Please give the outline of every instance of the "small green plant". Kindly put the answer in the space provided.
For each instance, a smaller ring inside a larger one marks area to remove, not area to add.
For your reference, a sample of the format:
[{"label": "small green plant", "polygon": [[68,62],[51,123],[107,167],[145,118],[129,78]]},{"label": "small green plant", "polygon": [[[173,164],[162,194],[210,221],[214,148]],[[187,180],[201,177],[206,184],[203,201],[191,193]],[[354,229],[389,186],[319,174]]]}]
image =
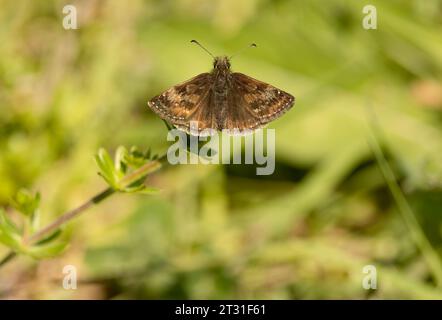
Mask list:
[{"label": "small green plant", "polygon": [[95,157],[95,160],[100,170],[98,174],[104,179],[113,190],[128,193],[144,193],[148,194],[155,193],[157,190],[153,188],[148,188],[145,184],[145,178],[143,170],[139,173],[139,177],[131,176],[130,183],[127,180],[127,176],[130,171],[138,169],[144,165],[148,161],[153,161],[157,159],[157,156],[151,156],[150,149],[143,153],[135,147],[132,147],[129,152],[125,147],[121,146],[116,150],[114,162],[111,158],[108,152],[102,148]]},{"label": "small green plant", "polygon": [[67,242],[63,241],[57,241],[61,231],[58,229],[34,244],[30,244],[27,240],[29,235],[34,233],[39,229],[40,213],[39,207],[40,199],[40,193],[33,194],[26,190],[20,190],[12,201],[12,205],[20,215],[18,222],[14,222],[3,209],[0,209],[0,242],[12,250],[17,253],[28,255],[37,259],[50,257],[60,253],[67,247]]},{"label": "small green plant", "polygon": [[96,162],[99,169],[98,173],[108,184],[107,188],[79,206],[63,214],[53,222],[44,228],[39,228],[40,214],[39,206],[41,197],[39,193],[32,193],[26,190],[20,190],[11,202],[13,208],[18,212],[17,219],[13,220],[5,210],[0,208],[0,242],[11,250],[0,262],[0,266],[4,265],[18,254],[26,255],[38,259],[55,256],[61,253],[68,246],[68,241],[60,239],[62,226],[92,206],[101,202],[116,192],[151,194],[159,191],[146,185],[147,176],[161,168],[164,156],[160,157],[151,154],[150,149],[143,153],[134,146],[130,150],[120,145],[115,152],[114,161],[105,149],[100,149],[95,157]]}]

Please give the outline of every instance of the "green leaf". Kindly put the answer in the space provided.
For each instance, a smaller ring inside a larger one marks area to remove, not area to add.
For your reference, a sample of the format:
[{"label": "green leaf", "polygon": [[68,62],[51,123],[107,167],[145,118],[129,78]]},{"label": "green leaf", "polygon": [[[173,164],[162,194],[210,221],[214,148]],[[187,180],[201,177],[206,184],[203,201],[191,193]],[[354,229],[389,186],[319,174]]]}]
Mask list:
[{"label": "green leaf", "polygon": [[143,186],[135,186],[133,187],[127,187],[119,191],[121,191],[127,193],[137,193],[142,191],[143,190]]},{"label": "green leaf", "polygon": [[144,154],[144,158],[147,159],[151,159],[151,150],[149,147]]},{"label": "green leaf", "polygon": [[21,237],[11,233],[5,232],[1,225],[0,228],[0,242],[6,246],[14,250],[15,251],[20,251],[22,246],[21,243],[22,240]]},{"label": "green leaf", "polygon": [[13,222],[9,219],[4,211],[0,209],[0,242],[16,251],[21,249],[22,239],[21,232]]},{"label": "green leaf", "polygon": [[20,235],[21,235],[22,232],[18,226],[9,218],[7,214],[4,210],[0,208],[0,227],[3,227],[6,231],[6,232],[15,234]]},{"label": "green leaf", "polygon": [[26,249],[25,253],[37,259],[39,259],[53,257],[62,253],[66,248],[68,244],[67,242],[56,242],[58,243],[53,243],[42,245],[37,245]]},{"label": "green leaf", "polygon": [[18,211],[27,216],[31,216],[35,213],[39,206],[40,202],[40,195],[38,192],[34,194],[33,194],[29,191],[25,189],[21,189],[12,200],[12,204]]},{"label": "green leaf", "polygon": [[21,231],[7,215],[4,210],[0,209],[0,243],[1,243],[15,251],[21,250],[22,242],[22,238]]},{"label": "green leaf", "polygon": [[127,155],[125,160],[127,165],[133,168],[138,168],[145,164],[147,160],[150,160],[150,151],[149,149],[145,152],[144,153],[140,151],[134,146],[133,146],[130,151]]},{"label": "green leaf", "polygon": [[140,177],[139,180],[132,183],[126,187],[126,183],[122,185],[121,181],[130,170],[128,169],[138,169],[150,160],[151,151],[149,149],[145,152],[141,152],[136,147],[132,146],[129,153],[124,146],[119,146],[115,154],[115,164],[108,153],[105,149],[100,149],[98,153],[95,157],[95,159],[100,170],[99,173],[111,187],[115,190],[128,193],[134,193],[139,192],[151,194],[154,190],[147,190],[144,185],[145,177]]},{"label": "green leaf", "polygon": [[30,226],[30,232],[33,233],[37,231],[40,227],[40,210],[36,210],[33,215],[30,216],[30,222],[29,220]]},{"label": "green leaf", "polygon": [[148,195],[155,194],[156,194],[160,192],[160,189],[151,187],[149,187],[143,186],[145,187],[140,190],[136,192],[139,193]]},{"label": "green leaf", "polygon": [[61,234],[62,233],[60,229],[57,229],[57,230],[48,236],[37,242],[37,245],[41,245],[49,243],[53,241],[58,238]]},{"label": "green leaf", "polygon": [[114,167],[114,165],[111,158],[108,153],[105,149],[101,148],[98,153],[95,157],[95,160],[100,170],[99,173],[108,184],[115,189],[118,189],[118,175]]},{"label": "green leaf", "polygon": [[115,168],[116,170],[124,175],[126,173],[127,169],[126,159],[129,153],[128,153],[127,149],[123,146],[119,146],[116,152],[115,157]]}]

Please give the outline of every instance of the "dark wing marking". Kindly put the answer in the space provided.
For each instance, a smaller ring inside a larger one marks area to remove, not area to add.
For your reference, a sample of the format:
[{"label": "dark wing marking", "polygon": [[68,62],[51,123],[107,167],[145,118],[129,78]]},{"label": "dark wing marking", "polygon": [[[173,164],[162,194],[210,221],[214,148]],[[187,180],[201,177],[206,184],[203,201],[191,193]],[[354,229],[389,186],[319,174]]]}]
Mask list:
[{"label": "dark wing marking", "polygon": [[293,106],[295,99],[292,95],[268,84],[252,78],[241,73],[232,73],[229,81],[228,104],[227,102],[228,110],[224,118],[224,122],[219,126],[231,129],[236,128],[242,131],[254,130],[264,126],[273,120],[279,117],[287,111]]},{"label": "dark wing marking", "polygon": [[216,128],[214,110],[211,105],[211,101],[213,100],[211,87],[213,82],[211,73],[203,73],[187,81],[173,87],[153,98],[148,102],[149,108],[163,119],[175,125],[176,127],[190,133],[190,121],[196,121],[199,131],[205,129]]}]

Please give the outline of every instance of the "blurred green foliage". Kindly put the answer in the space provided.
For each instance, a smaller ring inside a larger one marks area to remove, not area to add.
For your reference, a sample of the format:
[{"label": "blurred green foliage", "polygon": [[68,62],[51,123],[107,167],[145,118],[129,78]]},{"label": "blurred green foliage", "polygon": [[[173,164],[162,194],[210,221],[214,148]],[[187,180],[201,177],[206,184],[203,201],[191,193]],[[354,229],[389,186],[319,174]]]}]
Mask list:
[{"label": "blurred green foliage", "polygon": [[[163,191],[155,196],[117,195],[67,226],[72,245],[63,256],[38,263],[22,257],[0,270],[0,294],[7,297],[58,298],[283,298],[369,298],[442,299],[442,292],[399,212],[367,142],[369,123],[367,108],[374,110],[383,134],[381,144],[416,217],[432,245],[429,249],[440,257],[442,246],[442,3],[436,0],[412,0],[370,1],[378,10],[378,30],[364,30],[361,26],[364,2],[339,0],[327,1],[250,0],[106,1],[52,1],[0,0],[0,204],[8,209],[11,197],[22,187],[40,191],[43,225],[102,189],[105,183],[96,175],[93,156],[98,148],[116,149],[118,145],[149,147],[161,154],[167,147],[165,124],[148,109],[146,101],[172,85],[211,69],[211,57],[188,41],[196,38],[215,54],[230,54],[254,41],[259,46],[232,59],[233,69],[270,83],[297,96],[295,108],[269,126],[276,129],[276,172],[270,177],[256,177],[254,167],[234,165],[186,165],[164,168],[149,181]],[[77,265],[81,282],[74,293],[61,289],[62,265]],[[363,265],[378,267],[378,290],[367,291],[361,287]],[[77,6],[79,30],[64,30],[62,8],[67,3]]]}]

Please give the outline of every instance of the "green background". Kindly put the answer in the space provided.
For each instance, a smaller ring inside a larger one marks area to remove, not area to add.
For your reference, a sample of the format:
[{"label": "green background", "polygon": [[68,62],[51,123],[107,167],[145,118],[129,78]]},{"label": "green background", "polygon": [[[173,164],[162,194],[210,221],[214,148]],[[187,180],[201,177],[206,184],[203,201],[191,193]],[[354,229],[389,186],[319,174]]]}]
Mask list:
[{"label": "green background", "polygon": [[[296,96],[295,108],[269,126],[276,129],[276,172],[270,177],[257,177],[252,166],[184,165],[163,168],[149,179],[149,184],[162,190],[155,196],[117,194],[65,227],[64,237],[70,240],[70,247],[59,257],[40,262],[21,256],[0,270],[0,298],[125,299],[129,298],[158,299],[168,298],[201,299],[249,298],[264,299],[407,299],[442,298],[437,282],[442,244],[442,2],[434,0],[368,1],[377,7],[378,29],[366,31],[362,26],[364,1],[290,1],[242,0],[211,1],[197,0],[161,1],[0,1],[0,205],[7,207],[11,196],[22,187],[41,191],[44,225],[105,187],[92,158],[100,146],[112,151],[120,145],[151,148],[160,154],[168,148],[166,125],[146,107],[148,100],[168,87],[211,69],[211,57],[188,41],[197,39],[215,54],[231,54],[253,42],[259,46],[233,58],[231,68],[274,85]],[[405,223],[403,213],[398,210],[369,144],[371,109],[375,114],[383,135],[380,143],[417,220],[431,245],[421,250],[412,235],[420,230]],[[61,285],[64,265],[77,266],[79,283],[77,290],[65,291]],[[77,6],[78,30],[65,30],[62,26],[64,4]],[[375,265],[378,273],[377,290],[362,289],[364,265]],[[424,255],[437,255],[436,268],[430,268]],[[0,254],[8,250],[0,246]]]}]

